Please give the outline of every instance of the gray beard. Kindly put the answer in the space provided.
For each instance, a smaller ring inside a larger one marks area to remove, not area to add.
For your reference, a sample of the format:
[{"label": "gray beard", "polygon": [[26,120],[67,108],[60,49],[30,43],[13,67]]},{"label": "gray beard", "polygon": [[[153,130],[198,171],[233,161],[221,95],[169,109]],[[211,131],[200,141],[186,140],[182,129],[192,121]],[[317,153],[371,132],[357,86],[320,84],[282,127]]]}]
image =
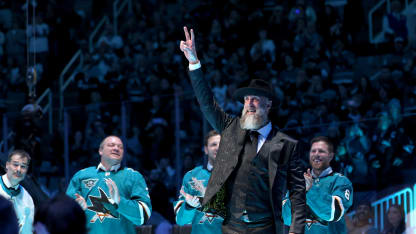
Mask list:
[{"label": "gray beard", "polygon": [[259,109],[257,113],[254,115],[247,115],[247,113],[246,109],[243,109],[242,114],[242,116],[240,120],[240,126],[242,129],[249,130],[257,130],[267,124],[268,120],[267,115],[264,110],[265,109]]}]

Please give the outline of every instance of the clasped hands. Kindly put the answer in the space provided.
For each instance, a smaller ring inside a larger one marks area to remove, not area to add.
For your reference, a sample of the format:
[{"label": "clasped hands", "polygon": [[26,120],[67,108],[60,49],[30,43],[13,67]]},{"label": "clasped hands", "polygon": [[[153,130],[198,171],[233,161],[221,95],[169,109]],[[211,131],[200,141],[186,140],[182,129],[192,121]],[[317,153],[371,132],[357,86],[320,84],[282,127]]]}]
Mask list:
[{"label": "clasped hands", "polygon": [[313,178],[311,173],[311,169],[307,169],[307,172],[304,173],[304,175],[306,191],[310,191],[308,190],[312,187],[313,183]]},{"label": "clasped hands", "polygon": [[180,193],[185,198],[185,202],[190,206],[194,208],[197,208],[201,206],[200,201],[198,196],[193,196],[189,194],[186,193],[183,189],[184,188],[181,188]]}]

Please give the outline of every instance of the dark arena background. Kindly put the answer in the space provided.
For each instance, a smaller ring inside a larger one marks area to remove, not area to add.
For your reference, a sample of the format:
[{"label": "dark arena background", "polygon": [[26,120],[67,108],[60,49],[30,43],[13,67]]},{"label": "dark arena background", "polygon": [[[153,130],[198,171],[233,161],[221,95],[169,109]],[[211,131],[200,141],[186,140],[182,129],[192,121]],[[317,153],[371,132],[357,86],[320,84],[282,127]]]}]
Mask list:
[{"label": "dark arena background", "polygon": [[[98,147],[104,137],[111,134],[122,137],[125,150],[123,164],[138,171],[144,176],[150,192],[155,220],[137,229],[138,233],[152,233],[161,222],[174,233],[189,233],[189,228],[176,226],[172,203],[177,197],[185,172],[204,162],[203,137],[211,128],[201,113],[188,77],[188,63],[179,48],[179,42],[184,39],[183,26],[194,29],[198,54],[202,67],[220,106],[229,113],[240,115],[243,106],[231,98],[234,90],[254,77],[271,82],[279,102],[278,108],[272,109],[271,119],[282,131],[298,140],[304,166],[309,167],[309,141],[316,135],[327,135],[335,144],[335,155],[330,166],[352,180],[354,191],[354,202],[345,217],[351,226],[360,215],[380,232],[384,230],[388,207],[398,203],[403,209],[406,226],[410,229],[416,226],[416,148],[416,0],[265,0],[261,1],[121,0],[14,0],[0,2],[0,59],[1,167],[2,173],[9,152],[15,149],[25,149],[32,157],[29,173],[23,184],[32,195],[37,206],[47,199],[65,191],[71,177],[79,170],[99,163]],[[359,204],[370,204],[371,210],[358,210]]]}]

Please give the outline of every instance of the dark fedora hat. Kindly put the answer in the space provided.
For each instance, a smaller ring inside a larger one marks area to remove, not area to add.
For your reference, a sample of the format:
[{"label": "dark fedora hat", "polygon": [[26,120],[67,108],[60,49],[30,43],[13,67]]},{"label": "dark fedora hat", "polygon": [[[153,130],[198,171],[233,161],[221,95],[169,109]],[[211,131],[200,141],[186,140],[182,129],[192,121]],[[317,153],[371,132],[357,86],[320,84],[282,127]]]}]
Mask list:
[{"label": "dark fedora hat", "polygon": [[268,83],[268,82],[261,79],[252,79],[249,84],[248,86],[239,88],[234,92],[233,97],[234,99],[243,103],[244,103],[244,97],[248,95],[261,96],[267,97],[268,98],[273,101],[273,106],[278,103],[277,102],[272,86]]}]

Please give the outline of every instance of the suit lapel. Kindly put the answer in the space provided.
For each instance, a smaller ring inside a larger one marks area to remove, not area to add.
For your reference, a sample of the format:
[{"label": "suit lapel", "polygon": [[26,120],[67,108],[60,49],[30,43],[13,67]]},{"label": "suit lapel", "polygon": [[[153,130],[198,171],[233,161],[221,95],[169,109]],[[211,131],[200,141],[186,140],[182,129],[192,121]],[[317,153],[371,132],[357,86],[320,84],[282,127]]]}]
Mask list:
[{"label": "suit lapel", "polygon": [[280,154],[284,144],[281,137],[279,137],[277,129],[273,128],[271,133],[269,135],[264,145],[267,148],[263,149],[269,154],[268,157],[269,182],[269,187],[271,192],[274,183],[278,167],[278,162],[281,155]]},{"label": "suit lapel", "polygon": [[[232,133],[236,133],[236,135],[226,137],[226,136],[221,137],[224,142],[219,143],[224,145],[220,147],[227,147],[222,151],[230,151],[226,154],[217,155],[217,156],[212,174],[209,181],[203,202],[203,205],[211,199],[219,190],[223,186],[230,175],[234,170],[238,162],[239,156],[240,155],[245,143],[245,139],[247,132],[246,130],[240,128],[239,121],[235,121],[237,122],[230,128],[235,128],[228,131],[224,134]],[[227,158],[224,157],[227,156]]]}]

